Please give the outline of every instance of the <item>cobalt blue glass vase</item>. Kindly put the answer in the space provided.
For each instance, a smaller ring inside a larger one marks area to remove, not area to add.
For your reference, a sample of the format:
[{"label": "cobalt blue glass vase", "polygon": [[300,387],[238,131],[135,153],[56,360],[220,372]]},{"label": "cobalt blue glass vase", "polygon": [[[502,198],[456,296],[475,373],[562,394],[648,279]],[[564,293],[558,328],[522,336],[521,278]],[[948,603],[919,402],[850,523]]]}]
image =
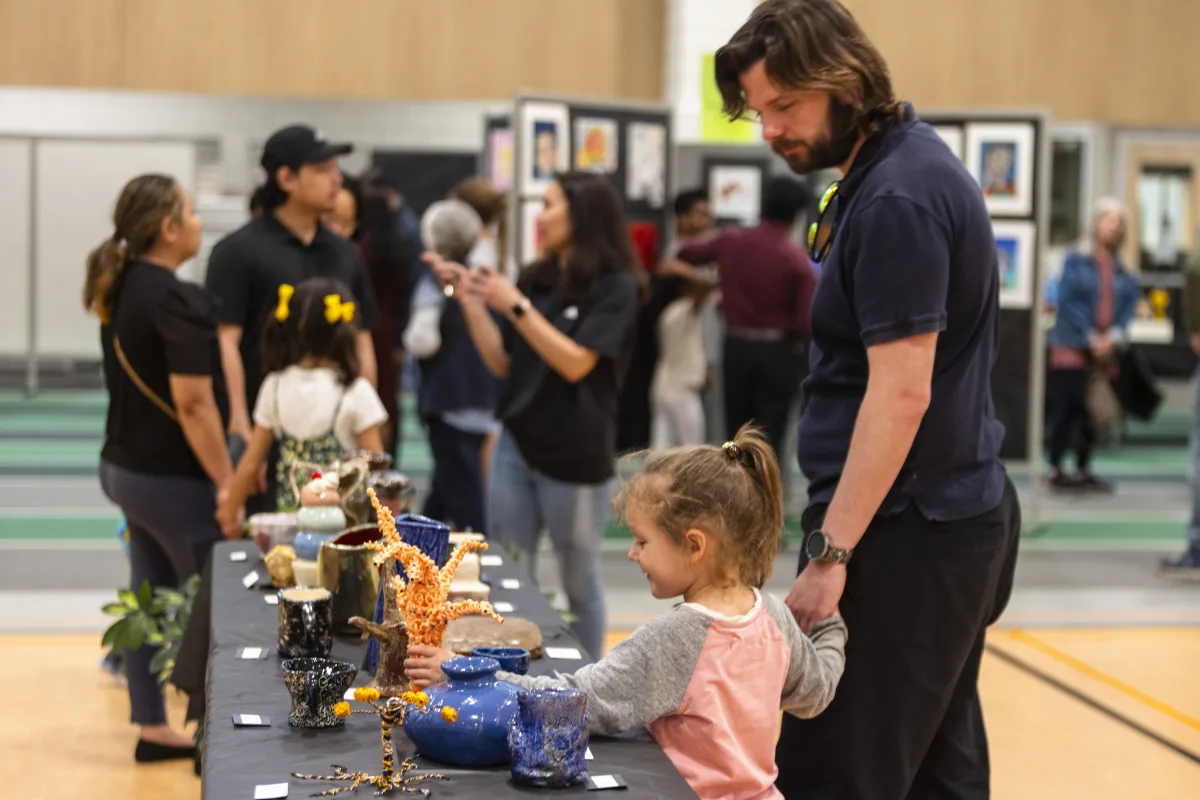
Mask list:
[{"label": "cobalt blue glass vase", "polygon": [[457,657],[445,662],[441,667],[449,679],[426,689],[431,706],[450,706],[457,710],[456,722],[449,723],[439,714],[412,714],[405,720],[404,729],[420,755],[450,766],[473,767],[493,767],[508,764],[510,759],[509,732],[516,718],[518,707],[516,686],[494,678],[500,664],[491,658]]},{"label": "cobalt blue glass vase", "polygon": [[[403,514],[395,518],[396,529],[402,541],[416,547],[435,562],[439,568],[445,566],[449,556],[449,526],[430,518],[415,514]],[[369,642],[363,666],[365,671],[374,675],[378,668],[379,650],[379,642],[373,638]],[[381,580],[375,607],[373,622],[380,625],[384,622],[383,608],[385,587]],[[404,576],[404,567],[400,559],[396,559],[397,573]]]},{"label": "cobalt blue glass vase", "polygon": [[589,718],[586,712],[587,696],[583,690],[570,688],[547,688],[532,690],[520,690],[518,696],[519,713],[510,734],[510,742],[513,782],[521,785],[550,788],[564,788],[583,783],[587,778],[586,754],[589,738]]}]

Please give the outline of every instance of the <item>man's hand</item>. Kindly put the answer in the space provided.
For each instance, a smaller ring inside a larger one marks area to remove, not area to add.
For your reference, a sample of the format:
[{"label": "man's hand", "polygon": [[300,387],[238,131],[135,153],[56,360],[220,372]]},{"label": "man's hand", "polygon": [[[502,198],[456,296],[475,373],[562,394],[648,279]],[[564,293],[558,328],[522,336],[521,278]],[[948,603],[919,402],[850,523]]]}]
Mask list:
[{"label": "man's hand", "polygon": [[231,539],[239,539],[244,537],[244,508],[233,508],[230,502],[230,487],[228,482],[217,489],[217,505],[215,517],[225,537]]},{"label": "man's hand", "polygon": [[838,614],[838,604],[845,590],[846,578],[846,565],[813,561],[809,563],[796,579],[786,598],[785,602],[803,632],[808,633],[815,623]]}]

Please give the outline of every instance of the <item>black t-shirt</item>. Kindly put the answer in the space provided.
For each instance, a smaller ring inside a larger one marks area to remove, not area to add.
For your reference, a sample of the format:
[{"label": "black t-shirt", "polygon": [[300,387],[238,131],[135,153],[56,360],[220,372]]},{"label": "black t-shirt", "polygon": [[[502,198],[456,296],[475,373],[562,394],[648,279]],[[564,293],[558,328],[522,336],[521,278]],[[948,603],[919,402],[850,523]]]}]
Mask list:
[{"label": "black t-shirt", "polygon": [[620,387],[635,344],[635,324],[638,307],[636,282],[631,274],[611,273],[600,276],[582,301],[567,301],[554,289],[523,278],[519,286],[534,306],[558,329],[581,346],[599,354],[595,368],[578,383],[570,383],[545,363],[506,318],[500,325],[511,360],[510,371],[503,388],[498,413],[530,466],[551,478],[574,484],[600,484],[613,475]]},{"label": "black t-shirt", "polygon": [[297,285],[307,279],[319,277],[337,280],[348,288],[357,307],[357,320],[361,328],[369,330],[378,325],[378,309],[359,248],[319,224],[313,240],[306,245],[268,211],[251,221],[219,242],[213,249],[207,266],[206,285],[220,300],[219,323],[242,327],[241,345],[248,409],[252,411],[263,377],[261,365],[262,334],[268,319],[277,304],[279,286],[283,284]]},{"label": "black t-shirt", "polygon": [[842,473],[868,377],[867,347],[938,331],[930,403],[904,466],[880,509],[881,516],[901,511],[911,500],[928,519],[943,521],[963,519],[993,510],[1001,501],[1005,471],[998,454],[1005,430],[995,416],[989,378],[998,350],[998,260],[991,224],[979,186],[936,133],[907,106],[903,120],[864,143],[839,189],[833,245],[823,262],[812,306],[811,372],[804,384],[805,407],[799,426],[799,461],[813,502],[829,502]]},{"label": "black t-shirt", "polygon": [[216,331],[217,320],[216,301],[202,286],[178,280],[173,272],[158,266],[134,261],[125,266],[115,288],[114,314],[110,323],[101,327],[104,375],[109,395],[105,442],[101,455],[102,459],[130,471],[146,474],[208,478],[189,445],[178,422],[172,419],[137,387],[115,356],[113,344],[114,334],[135,374],[156,396],[174,409],[169,382],[169,375],[212,376],[214,396],[224,424],[228,417],[228,404]]}]

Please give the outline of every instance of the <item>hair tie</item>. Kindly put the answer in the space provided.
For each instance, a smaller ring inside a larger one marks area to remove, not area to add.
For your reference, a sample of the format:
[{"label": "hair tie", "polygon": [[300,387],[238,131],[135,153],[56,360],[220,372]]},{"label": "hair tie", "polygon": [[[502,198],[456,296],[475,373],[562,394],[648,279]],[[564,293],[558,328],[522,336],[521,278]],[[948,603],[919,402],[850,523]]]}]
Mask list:
[{"label": "hair tie", "polygon": [[724,454],[732,461],[739,461],[742,454],[740,446],[731,441],[725,443],[722,447]]},{"label": "hair tie", "polygon": [[294,287],[288,284],[281,284],[278,289],[278,303],[274,315],[276,320],[281,323],[285,322],[289,316],[289,303],[295,291]]},{"label": "hair tie", "polygon": [[349,323],[353,321],[355,310],[355,304],[352,302],[342,302],[339,294],[333,294],[325,296],[325,317],[328,323],[332,325],[341,322]]}]

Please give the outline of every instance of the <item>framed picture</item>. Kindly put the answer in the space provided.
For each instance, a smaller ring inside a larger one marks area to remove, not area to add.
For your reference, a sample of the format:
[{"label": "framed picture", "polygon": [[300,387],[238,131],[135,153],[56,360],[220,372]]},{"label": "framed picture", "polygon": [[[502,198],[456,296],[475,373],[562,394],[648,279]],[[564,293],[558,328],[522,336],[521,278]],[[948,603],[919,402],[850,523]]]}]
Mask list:
[{"label": "framed picture", "polygon": [[506,193],[511,190],[513,179],[513,132],[511,128],[497,128],[490,131],[488,135],[488,176],[490,181],[498,191]]},{"label": "framed picture", "polygon": [[965,155],[967,168],[981,186],[990,214],[1001,216],[1031,216],[1033,211],[1033,168],[1035,135],[1032,123],[974,123],[967,126]]},{"label": "framed picture", "polygon": [[958,157],[960,161],[963,159],[963,130],[960,126],[944,125],[933,125],[933,130],[947,145],[952,152]]},{"label": "framed picture", "polygon": [[537,222],[537,218],[543,208],[543,201],[539,199],[526,199],[521,204],[521,228],[520,261],[521,265],[527,265],[536,261],[540,253],[541,245]]},{"label": "framed picture", "polygon": [[1030,309],[1034,304],[1034,274],[1036,235],[1036,228],[1033,222],[993,220],[993,229],[997,250],[1000,284],[999,304],[1001,308]]},{"label": "framed picture", "polygon": [[663,208],[666,200],[666,176],[667,142],[666,127],[661,124],[642,122],[632,122],[627,125],[626,193],[628,201],[645,202],[653,208]]},{"label": "framed picture", "polygon": [[763,175],[763,169],[754,165],[720,164],[711,166],[708,173],[708,192],[713,215],[717,220],[736,220],[748,224],[755,224],[760,216]]},{"label": "framed picture", "polygon": [[618,162],[618,123],[612,119],[590,117],[580,117],[575,119],[574,144],[574,161],[576,169],[611,174],[617,170]]},{"label": "framed picture", "polygon": [[549,186],[557,174],[567,171],[570,165],[569,118],[568,106],[560,103],[526,102],[519,106],[519,115],[521,150],[521,171],[519,189],[521,196],[541,196]]}]

